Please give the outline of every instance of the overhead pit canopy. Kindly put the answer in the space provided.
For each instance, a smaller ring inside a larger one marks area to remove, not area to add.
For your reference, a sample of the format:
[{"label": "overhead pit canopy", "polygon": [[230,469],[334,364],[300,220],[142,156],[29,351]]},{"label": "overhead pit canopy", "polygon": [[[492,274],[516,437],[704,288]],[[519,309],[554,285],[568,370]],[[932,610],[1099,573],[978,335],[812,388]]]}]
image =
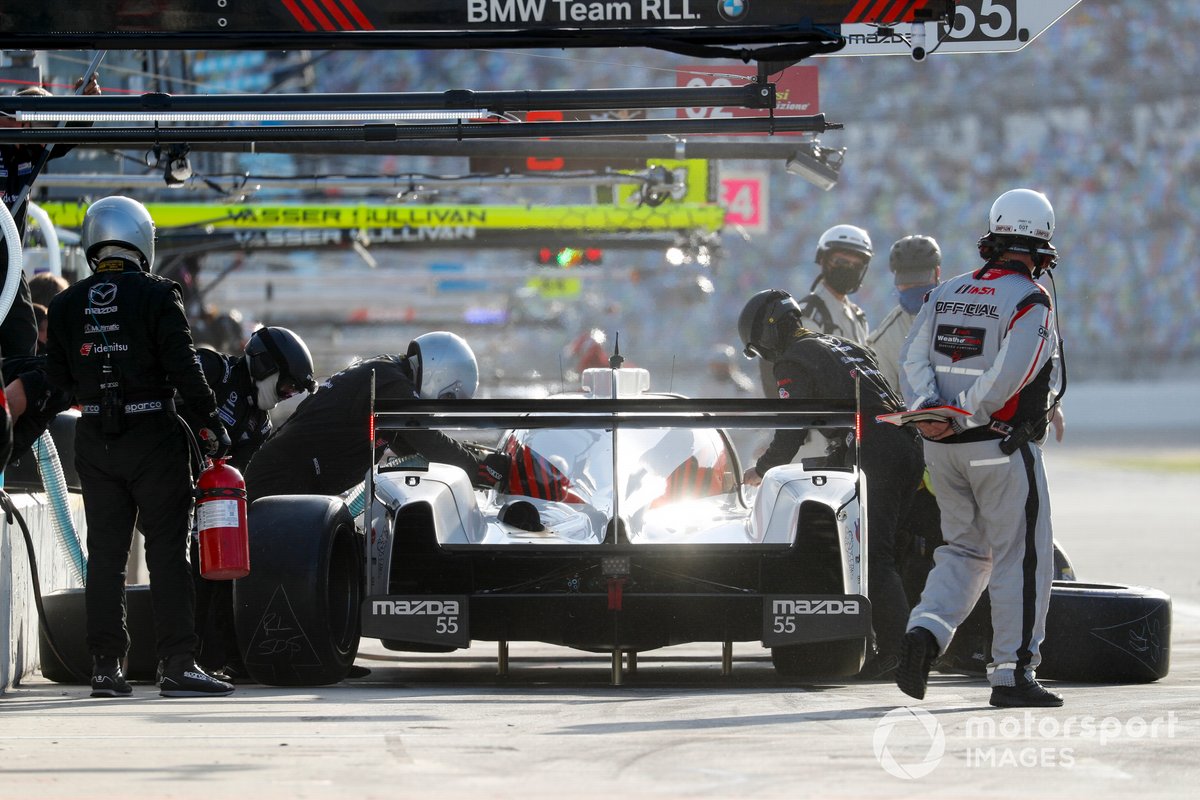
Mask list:
[{"label": "overhead pit canopy", "polygon": [[[44,0],[8,4],[0,17],[0,33],[9,48],[44,49],[424,49],[618,47],[640,46],[700,56],[795,62],[808,55],[833,52],[845,46],[838,29],[844,24],[892,25],[917,21],[948,21],[953,17],[956,0],[403,0],[234,0],[202,3],[197,0],[156,0],[152,3],[123,0]],[[748,44],[770,46],[756,52],[737,49]]]}]

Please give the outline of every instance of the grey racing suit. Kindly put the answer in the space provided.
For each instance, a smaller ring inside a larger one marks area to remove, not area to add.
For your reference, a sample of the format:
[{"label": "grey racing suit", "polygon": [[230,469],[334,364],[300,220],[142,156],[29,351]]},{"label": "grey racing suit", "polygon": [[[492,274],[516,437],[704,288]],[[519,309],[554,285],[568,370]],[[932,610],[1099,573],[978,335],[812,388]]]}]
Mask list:
[{"label": "grey racing suit", "polygon": [[925,627],[933,633],[943,651],[986,587],[991,597],[993,636],[989,681],[995,686],[1033,679],[1040,656],[1053,573],[1052,536],[1049,499],[1040,446],[1045,433],[1051,392],[1058,382],[1058,343],[1051,300],[1020,263],[990,263],[976,272],[955,277],[930,291],[901,354],[901,389],[909,409],[949,403],[967,410],[971,416],[953,420],[954,434],[942,440],[924,442],[925,459],[938,502],[945,544],[935,551],[933,569],[907,625]]}]

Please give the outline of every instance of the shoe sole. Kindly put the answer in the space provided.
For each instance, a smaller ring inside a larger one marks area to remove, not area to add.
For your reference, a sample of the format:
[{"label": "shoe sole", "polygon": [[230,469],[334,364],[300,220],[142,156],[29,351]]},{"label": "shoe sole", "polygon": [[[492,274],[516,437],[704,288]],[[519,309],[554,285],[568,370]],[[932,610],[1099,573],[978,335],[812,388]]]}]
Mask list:
[{"label": "shoe sole", "polygon": [[215,692],[209,691],[185,690],[160,690],[160,696],[172,698],[191,697],[222,697],[231,695],[234,691],[232,688],[227,691],[219,691]]},{"label": "shoe sole", "polygon": [[123,692],[112,689],[93,689],[90,696],[94,698],[98,698],[102,697],[106,698],[127,697],[132,694],[132,690]]},{"label": "shoe sole", "polygon": [[901,644],[900,664],[897,668],[895,674],[897,686],[907,695],[919,700],[925,697],[929,673],[935,656],[929,652],[929,643],[925,638],[906,635]]},{"label": "shoe sole", "polygon": [[1032,701],[1033,702],[1014,700],[1016,701],[998,700],[995,698],[990,698],[989,703],[992,707],[1005,708],[1053,708],[1062,707],[1064,703],[1063,699],[1052,700],[1044,702]]}]

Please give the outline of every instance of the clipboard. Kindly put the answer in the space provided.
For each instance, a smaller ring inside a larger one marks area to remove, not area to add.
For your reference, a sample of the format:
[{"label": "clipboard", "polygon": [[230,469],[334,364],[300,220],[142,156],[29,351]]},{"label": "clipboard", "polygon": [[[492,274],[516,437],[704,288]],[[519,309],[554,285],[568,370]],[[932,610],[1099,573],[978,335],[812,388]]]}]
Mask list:
[{"label": "clipboard", "polygon": [[971,412],[956,406],[948,405],[940,405],[916,410],[877,415],[875,421],[901,426],[908,423],[924,421],[939,422],[944,422],[957,417],[966,418],[972,416]]}]

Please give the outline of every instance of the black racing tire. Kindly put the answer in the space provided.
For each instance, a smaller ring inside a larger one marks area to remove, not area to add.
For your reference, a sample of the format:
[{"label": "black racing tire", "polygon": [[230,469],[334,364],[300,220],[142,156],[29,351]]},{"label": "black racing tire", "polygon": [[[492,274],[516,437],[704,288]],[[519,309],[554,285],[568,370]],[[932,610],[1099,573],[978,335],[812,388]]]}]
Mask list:
[{"label": "black racing tire", "polygon": [[1158,680],[1168,675],[1170,663],[1171,601],[1164,592],[1152,588],[1112,584],[1055,581],[1052,592],[1039,676],[1057,680],[1094,683],[1144,683]]},{"label": "black racing tire", "polygon": [[354,662],[360,639],[360,610],[363,588],[363,546],[348,508],[340,498],[326,496],[298,495],[261,498],[250,505],[249,516],[250,574],[234,582],[234,613],[237,638],[249,676],[261,684],[284,686],[314,686],[335,683],[345,678]]},{"label": "black racing tire", "polygon": [[772,663],[777,674],[788,679],[811,680],[846,677],[856,675],[862,667],[866,652],[866,639],[861,637],[853,639],[783,646],[772,648]]},{"label": "black racing tire", "polygon": [[[1158,590],[1145,587],[1057,580],[1053,583],[1042,651],[1042,662],[1037,671],[1039,677],[1072,682],[1120,684],[1153,682],[1168,675],[1171,623],[1170,597]],[[941,671],[983,675],[990,658],[991,640],[990,605],[984,597],[958,631],[938,666]]]},{"label": "black racing tire", "polygon": [[[87,634],[85,592],[84,588],[71,588],[43,595],[42,600],[45,616],[44,625],[39,627],[40,664],[43,677],[56,683],[75,684],[89,683],[92,664],[86,640]],[[126,622],[131,641],[124,674],[131,680],[152,682],[156,679],[157,659],[153,612],[149,585],[129,585],[126,590],[127,617]],[[47,625],[54,644],[52,649],[46,635]]]}]

